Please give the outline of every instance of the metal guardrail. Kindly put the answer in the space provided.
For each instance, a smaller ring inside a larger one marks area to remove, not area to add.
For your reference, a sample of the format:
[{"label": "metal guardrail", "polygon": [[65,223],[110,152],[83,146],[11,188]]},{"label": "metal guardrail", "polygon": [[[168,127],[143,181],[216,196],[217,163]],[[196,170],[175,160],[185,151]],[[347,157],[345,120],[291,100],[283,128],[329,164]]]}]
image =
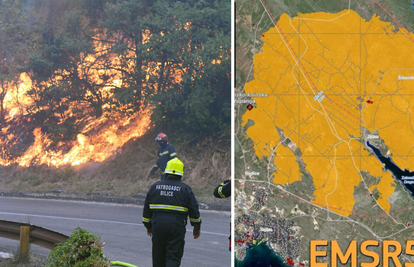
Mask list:
[{"label": "metal guardrail", "polygon": [[22,223],[9,221],[0,220],[0,237],[16,240],[20,240],[21,232],[21,227],[30,227],[30,243],[44,247],[48,249],[54,249],[56,243],[64,243],[69,237],[63,234],[40,227],[26,223]]}]

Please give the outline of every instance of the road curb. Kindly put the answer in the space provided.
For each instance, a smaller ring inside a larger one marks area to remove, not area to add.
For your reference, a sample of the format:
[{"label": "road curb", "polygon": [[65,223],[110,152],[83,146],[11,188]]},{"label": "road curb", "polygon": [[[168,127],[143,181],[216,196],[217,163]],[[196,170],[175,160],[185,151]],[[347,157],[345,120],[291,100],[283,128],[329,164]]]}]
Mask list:
[{"label": "road curb", "polygon": [[[124,198],[104,196],[97,195],[85,196],[81,196],[73,194],[55,193],[36,193],[18,192],[14,192],[0,191],[0,196],[9,197],[31,198],[44,199],[72,200],[76,201],[80,201],[101,202],[108,203],[129,204],[144,205],[145,199],[145,194],[134,194],[132,198]],[[205,210],[227,211],[231,211],[231,205],[225,205],[209,204],[199,203],[199,208]]]}]

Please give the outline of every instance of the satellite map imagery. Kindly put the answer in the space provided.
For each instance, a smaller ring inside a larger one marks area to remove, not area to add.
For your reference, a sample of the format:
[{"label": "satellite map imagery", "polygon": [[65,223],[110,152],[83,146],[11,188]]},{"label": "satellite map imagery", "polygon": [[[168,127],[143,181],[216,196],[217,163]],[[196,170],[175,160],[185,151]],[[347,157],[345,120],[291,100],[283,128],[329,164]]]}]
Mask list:
[{"label": "satellite map imagery", "polygon": [[313,267],[358,266],[372,267],[379,266],[414,266],[414,0],[235,0],[235,6],[235,148],[235,198],[234,242],[236,267],[265,266],[308,266]]}]

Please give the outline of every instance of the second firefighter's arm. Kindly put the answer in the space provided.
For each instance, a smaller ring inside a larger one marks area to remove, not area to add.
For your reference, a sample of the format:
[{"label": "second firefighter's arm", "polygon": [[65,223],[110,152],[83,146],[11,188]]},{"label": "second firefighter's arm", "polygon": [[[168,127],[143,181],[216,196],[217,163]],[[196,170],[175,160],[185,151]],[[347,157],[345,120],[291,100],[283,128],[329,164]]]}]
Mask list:
[{"label": "second firefighter's arm", "polygon": [[169,151],[170,159],[173,159],[177,157],[177,154],[173,146],[171,144],[169,147]]},{"label": "second firefighter's arm", "polygon": [[230,180],[226,180],[218,186],[216,187],[213,193],[215,197],[220,198],[227,198],[231,196],[231,182]]},{"label": "second firefighter's arm", "polygon": [[160,162],[159,156],[159,152],[158,150],[157,155],[158,159],[156,163],[153,167],[150,172],[151,174],[151,175],[155,173],[155,172],[159,167],[159,163],[160,165],[159,160]]}]

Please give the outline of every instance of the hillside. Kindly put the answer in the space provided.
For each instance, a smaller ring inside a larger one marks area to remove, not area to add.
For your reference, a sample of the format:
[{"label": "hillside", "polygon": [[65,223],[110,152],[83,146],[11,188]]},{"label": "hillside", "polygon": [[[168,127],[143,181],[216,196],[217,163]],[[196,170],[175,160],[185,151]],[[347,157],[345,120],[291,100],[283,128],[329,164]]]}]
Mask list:
[{"label": "hillside", "polygon": [[[160,173],[159,169],[153,176],[147,176],[157,159],[158,144],[154,140],[155,136],[159,133],[159,129],[151,128],[143,136],[129,140],[116,153],[102,162],[88,162],[74,167],[67,165],[58,167],[48,166],[44,164],[35,166],[25,167],[14,164],[7,166],[0,166],[0,191],[39,192],[37,193],[60,192],[68,194],[112,196],[129,198],[136,194],[145,194],[151,185],[160,179]],[[170,143],[174,146],[179,157],[185,165],[183,182],[191,186],[199,202],[214,204],[223,204],[229,202],[213,198],[212,193],[217,185],[231,176],[231,152],[230,131],[222,132],[217,136],[204,139],[175,133],[171,130],[166,132],[169,136]]]},{"label": "hillside", "polygon": [[8,21],[0,30],[0,156],[0,191],[59,192],[69,194],[131,197],[135,194],[142,194],[161,176],[147,177],[151,167],[155,164],[158,145],[154,140],[159,132],[166,132],[186,166],[185,179],[194,188],[198,196],[209,199],[215,185],[230,176],[231,77],[230,72],[231,23],[230,19],[231,7],[228,1],[143,1],[127,0],[123,1],[18,0],[1,2],[0,21]]}]

